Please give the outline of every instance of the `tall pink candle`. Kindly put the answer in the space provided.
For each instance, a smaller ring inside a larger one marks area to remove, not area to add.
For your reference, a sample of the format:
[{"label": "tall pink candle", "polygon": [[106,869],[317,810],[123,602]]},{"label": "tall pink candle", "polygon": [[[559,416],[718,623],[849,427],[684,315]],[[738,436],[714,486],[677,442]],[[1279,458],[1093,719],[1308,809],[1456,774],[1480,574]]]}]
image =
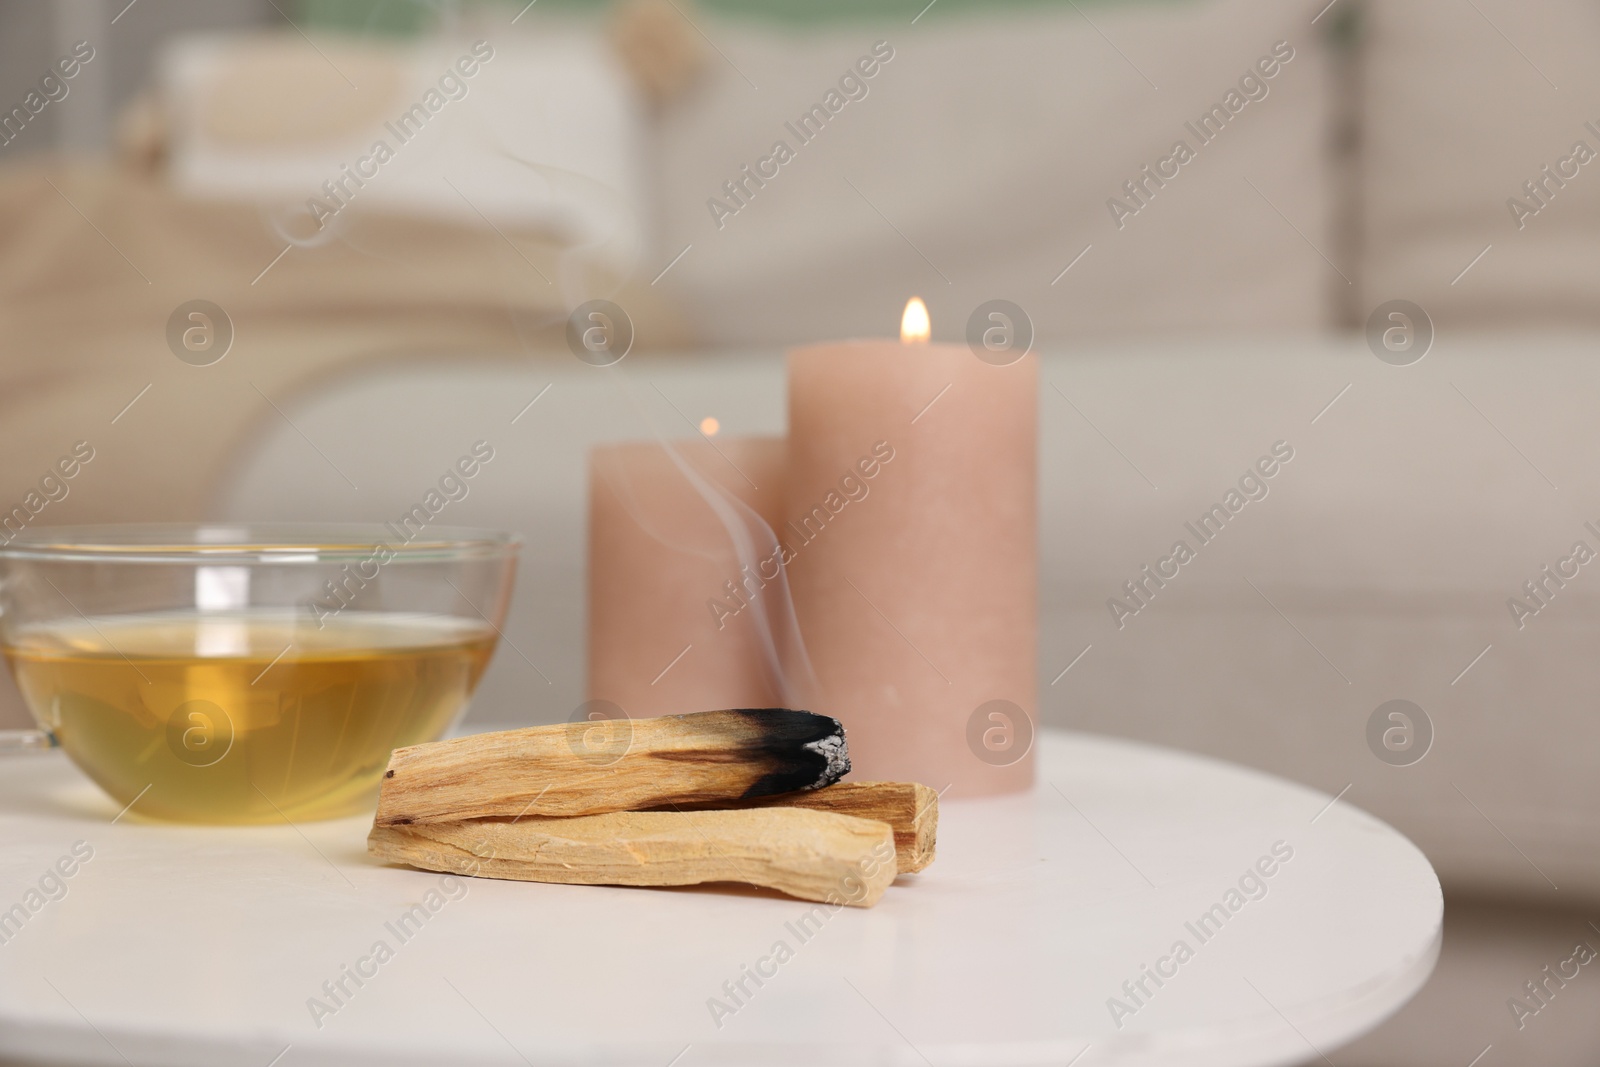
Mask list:
[{"label": "tall pink candle", "polygon": [[784,534],[795,555],[788,569],[801,628],[820,688],[814,710],[840,718],[846,728],[855,778],[919,781],[958,797],[1025,790],[1033,780],[1031,747],[1036,719],[1036,537],[1037,359],[1030,355],[1003,367],[978,359],[969,347],[867,340],[809,346],[789,353],[789,443]]},{"label": "tall pink candle", "polygon": [[771,641],[770,619],[749,608],[737,542],[745,534],[762,556],[766,527],[781,524],[784,445],[782,438],[713,438],[671,443],[676,459],[660,443],[640,442],[595,447],[590,456],[588,674],[588,698],[613,702],[632,718],[726,708],[781,706],[785,701],[774,671],[783,641]]}]

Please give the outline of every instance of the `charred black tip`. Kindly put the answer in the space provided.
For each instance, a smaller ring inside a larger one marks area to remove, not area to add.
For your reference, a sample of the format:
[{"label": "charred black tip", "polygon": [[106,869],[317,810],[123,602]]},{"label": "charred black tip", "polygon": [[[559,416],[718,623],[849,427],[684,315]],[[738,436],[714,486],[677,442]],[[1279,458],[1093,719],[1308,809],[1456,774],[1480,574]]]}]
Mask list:
[{"label": "charred black tip", "polygon": [[768,760],[772,769],[751,785],[743,796],[750,798],[821,788],[838,782],[851,769],[844,729],[838,719],[805,711],[779,708],[737,709],[737,713],[759,726],[762,739],[755,751]]}]

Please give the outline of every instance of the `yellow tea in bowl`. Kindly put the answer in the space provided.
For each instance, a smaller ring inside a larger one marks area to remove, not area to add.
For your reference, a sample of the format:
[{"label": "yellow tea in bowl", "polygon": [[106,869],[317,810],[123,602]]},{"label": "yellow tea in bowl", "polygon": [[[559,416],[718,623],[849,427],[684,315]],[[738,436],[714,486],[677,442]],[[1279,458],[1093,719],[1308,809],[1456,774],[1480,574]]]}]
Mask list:
[{"label": "yellow tea in bowl", "polygon": [[391,749],[438,738],[461,711],[489,660],[498,634],[487,622],[447,615],[349,610],[316,619],[288,608],[249,608],[222,612],[181,611],[63,618],[21,626],[9,632],[3,652],[30,708],[78,765],[113,798],[147,816],[193,822],[262,823],[326,818],[355,813],[370,804]]}]

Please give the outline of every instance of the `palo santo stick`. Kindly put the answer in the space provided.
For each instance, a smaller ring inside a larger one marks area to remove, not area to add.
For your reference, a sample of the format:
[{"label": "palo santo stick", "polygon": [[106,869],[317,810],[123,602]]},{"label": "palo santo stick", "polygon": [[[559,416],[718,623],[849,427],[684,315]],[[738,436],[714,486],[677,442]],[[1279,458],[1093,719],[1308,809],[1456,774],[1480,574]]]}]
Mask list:
[{"label": "palo santo stick", "polygon": [[935,859],[938,793],[919,783],[885,782],[841,782],[822,789],[742,802],[738,807],[757,807],[782,806],[834,812],[888,823],[893,829],[898,873],[921,871]]},{"label": "palo santo stick", "polygon": [[735,800],[822,787],[838,781],[850,768],[842,725],[833,718],[785,709],[741,709],[643,719],[569,723],[474,735],[394,750],[382,783],[376,819],[378,825],[399,825],[489,817],[576,816],[718,800]]},{"label": "palo santo stick", "polygon": [[774,807],[728,810],[621,812],[565,818],[490,819],[397,826],[374,825],[367,842],[370,854],[429,870],[540,882],[642,886],[668,886],[718,882],[739,882],[771,888],[802,899],[871,907],[896,876],[892,830],[887,824],[826,811]]}]

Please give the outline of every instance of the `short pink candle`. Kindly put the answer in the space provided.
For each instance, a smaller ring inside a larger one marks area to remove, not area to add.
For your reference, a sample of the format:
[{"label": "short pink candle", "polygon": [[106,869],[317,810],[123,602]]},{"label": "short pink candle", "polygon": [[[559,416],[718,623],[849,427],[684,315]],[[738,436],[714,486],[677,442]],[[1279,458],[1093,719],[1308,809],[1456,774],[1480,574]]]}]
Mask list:
[{"label": "short pink candle", "polygon": [[736,546],[736,533],[748,534],[758,556],[765,556],[766,528],[781,523],[784,446],[782,438],[713,438],[671,443],[677,461],[661,443],[641,442],[595,447],[590,458],[588,594],[588,698],[613,702],[632,718],[727,708],[783,706],[783,690],[777,673],[784,647],[781,617],[775,640],[770,619],[747,606],[753,603]]},{"label": "short pink candle", "polygon": [[869,339],[805,347],[789,354],[789,448],[783,528],[779,532],[795,552],[789,574],[802,632],[820,688],[813,710],[839,718],[845,725],[856,779],[915,780],[961,797],[1025,790],[1033,780],[1031,749],[1037,721],[1036,642],[1036,552],[1037,359],[1028,354],[1004,367],[980,360],[969,347]]}]

